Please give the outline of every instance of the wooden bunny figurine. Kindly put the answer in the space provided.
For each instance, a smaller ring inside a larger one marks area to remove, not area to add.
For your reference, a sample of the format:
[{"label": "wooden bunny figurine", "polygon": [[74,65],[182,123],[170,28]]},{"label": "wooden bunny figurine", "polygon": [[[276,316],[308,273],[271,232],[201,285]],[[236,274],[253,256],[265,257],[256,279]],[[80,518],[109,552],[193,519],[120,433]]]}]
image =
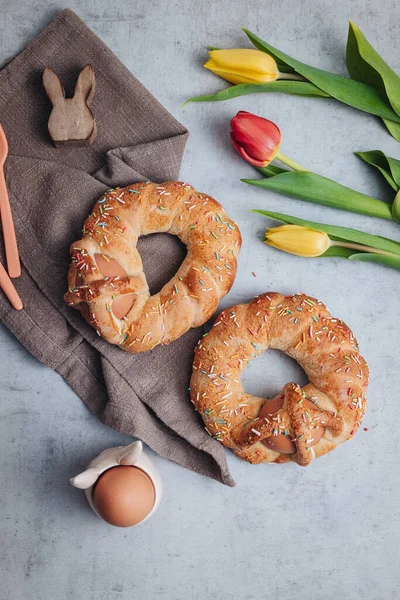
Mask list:
[{"label": "wooden bunny figurine", "polygon": [[89,145],[94,142],[97,130],[95,120],[90,108],[92,104],[95,92],[95,78],[94,71],[91,65],[86,65],[79,75],[76,83],[73,98],[65,98],[65,91],[59,78],[51,68],[45,67],[43,74],[43,81],[44,87],[53,107],[48,123],[48,130],[56,148],[66,144],[78,146]]}]

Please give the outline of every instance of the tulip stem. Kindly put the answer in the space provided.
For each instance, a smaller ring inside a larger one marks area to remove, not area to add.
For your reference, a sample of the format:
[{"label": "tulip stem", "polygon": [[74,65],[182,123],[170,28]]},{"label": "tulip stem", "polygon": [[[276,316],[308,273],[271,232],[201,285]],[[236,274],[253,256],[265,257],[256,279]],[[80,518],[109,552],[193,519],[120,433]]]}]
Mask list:
[{"label": "tulip stem", "polygon": [[362,251],[363,252],[373,253],[378,254],[390,256],[396,256],[393,253],[381,250],[368,246],[363,245],[361,244],[344,242],[334,241],[331,240],[330,246],[338,246]]},{"label": "tulip stem", "polygon": [[279,80],[279,79],[286,80],[306,81],[308,81],[306,78],[296,73],[285,73],[279,72],[279,73],[276,79]]},{"label": "tulip stem", "polygon": [[308,171],[310,170],[303,167],[299,164],[280,152],[278,152],[275,157],[276,159],[285,164],[291,168],[296,171]]}]

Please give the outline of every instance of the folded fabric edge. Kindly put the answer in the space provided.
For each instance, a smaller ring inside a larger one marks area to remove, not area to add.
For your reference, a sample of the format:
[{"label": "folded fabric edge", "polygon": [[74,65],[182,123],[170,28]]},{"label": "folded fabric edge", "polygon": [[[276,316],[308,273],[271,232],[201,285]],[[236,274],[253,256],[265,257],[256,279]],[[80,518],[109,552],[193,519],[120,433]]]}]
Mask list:
[{"label": "folded fabric edge", "polygon": [[[121,187],[140,181],[145,181],[149,179],[158,183],[171,180],[177,179],[181,165],[182,157],[188,139],[189,133],[182,125],[182,132],[165,138],[130,146],[113,148],[106,153],[106,164],[93,174],[94,178],[108,186],[113,187],[115,180],[114,170],[119,170],[118,180]],[[168,156],[174,155],[174,160],[169,159],[163,167],[161,160],[154,167],[154,150],[162,157],[168,152]],[[123,165],[121,170],[117,167]],[[124,174],[120,174],[123,169]]]},{"label": "folded fabric edge", "polygon": [[[11,332],[15,337],[29,352],[33,356],[43,364],[60,374],[92,413],[103,424],[115,430],[115,426],[109,423],[107,411],[108,404],[107,400],[108,396],[106,388],[85,366],[74,353],[68,355],[50,338],[46,337],[46,343],[51,343],[52,350],[51,354],[55,360],[55,364],[49,364],[44,355],[40,355],[36,348],[30,342],[29,336],[23,334],[34,326],[38,336],[46,335],[37,323],[25,312],[21,311],[18,316],[18,327],[15,326],[15,311],[8,311],[0,316],[0,320]],[[228,470],[215,459],[210,453],[195,447],[179,436],[180,442],[187,446],[187,455],[202,452],[207,460],[201,460],[195,465],[188,461],[183,460],[179,461],[171,454],[158,447],[158,445],[154,440],[148,439],[146,435],[141,435],[140,439],[146,444],[157,454],[197,473],[213,479],[230,487],[235,486],[235,482],[231,477]],[[123,425],[117,429],[119,433],[133,436],[131,431],[125,428]],[[86,381],[87,385],[82,389],[82,381]],[[170,430],[171,435],[178,437],[176,433]],[[99,407],[99,397],[103,398]],[[151,411],[151,408],[146,405],[146,410]],[[162,422],[163,427],[169,428]],[[79,387],[75,384],[79,380]],[[84,339],[82,343],[88,343]],[[74,376],[70,376],[73,370]]]},{"label": "folded fabric edge", "polygon": [[[146,436],[142,436],[141,439],[147,445],[158,455],[179,465],[184,467],[193,472],[210,478],[229,487],[235,487],[236,483],[230,474],[228,470],[224,470],[212,455],[205,451],[194,447],[181,438],[188,446],[191,451],[195,450],[204,453],[206,457],[207,465],[209,462],[209,468],[204,468],[204,461],[202,461],[200,465],[195,466],[188,463],[179,462],[171,455],[167,453],[159,451],[157,445],[152,440],[146,439]],[[113,428],[107,421],[99,417],[100,421],[105,425]],[[128,435],[132,435],[129,431],[125,431],[123,427],[119,429],[120,432]],[[220,476],[216,472],[212,467],[217,464]]]}]

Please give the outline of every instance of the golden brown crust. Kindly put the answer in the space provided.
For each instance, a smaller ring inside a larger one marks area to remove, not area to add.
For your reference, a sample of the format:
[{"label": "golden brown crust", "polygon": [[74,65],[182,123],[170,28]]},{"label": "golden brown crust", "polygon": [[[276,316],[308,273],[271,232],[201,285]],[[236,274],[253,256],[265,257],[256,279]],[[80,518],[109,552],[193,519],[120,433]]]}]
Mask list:
[{"label": "golden brown crust", "polygon": [[[68,276],[69,290],[65,295],[65,300],[69,305],[79,309],[88,322],[108,341],[132,353],[147,351],[159,344],[166,344],[178,338],[191,328],[204,324],[215,312],[219,301],[230,289],[236,276],[237,266],[236,258],[241,246],[241,237],[237,226],[228,218],[220,204],[208,195],[199,193],[187,183],[169,182],[158,184],[147,182],[107,191],[98,201],[83,227],[83,238],[71,246],[72,261]],[[139,236],[163,231],[178,236],[187,247],[187,255],[175,276],[154,297],[150,295],[140,256],[136,247]],[[95,254],[101,254],[106,260],[115,259],[126,273],[126,277],[103,277],[96,262]],[[135,294],[135,302],[124,319],[117,319],[112,310],[113,300],[122,294]]]},{"label": "golden brown crust", "polygon": [[[280,463],[292,460],[303,466],[309,464],[314,457],[325,454],[354,435],[360,424],[366,408],[365,392],[368,384],[369,368],[358,350],[357,342],[350,329],[341,321],[332,317],[324,304],[303,293],[287,297],[276,293],[267,293],[255,298],[249,303],[228,308],[220,314],[207,336],[200,341],[196,350],[190,387],[192,401],[202,416],[208,432],[238,455],[251,463],[270,462]],[[296,360],[306,372],[310,382],[302,389],[295,383],[287,384],[283,390],[284,399],[282,409],[274,415],[258,417],[266,400],[245,393],[241,381],[241,373],[250,360],[263,352],[268,348],[279,349]],[[279,434],[290,435],[296,447],[296,454],[283,454],[266,447],[262,441]],[[314,445],[313,432],[325,426],[324,435]]]}]

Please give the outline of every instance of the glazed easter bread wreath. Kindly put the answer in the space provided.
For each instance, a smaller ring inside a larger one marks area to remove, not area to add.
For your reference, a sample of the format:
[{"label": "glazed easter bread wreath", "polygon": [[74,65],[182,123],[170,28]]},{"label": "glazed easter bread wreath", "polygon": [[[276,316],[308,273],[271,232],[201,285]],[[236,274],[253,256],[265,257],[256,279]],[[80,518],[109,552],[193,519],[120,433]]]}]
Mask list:
[{"label": "glazed easter bread wreath", "polygon": [[[241,244],[241,237],[238,228],[218,202],[206,194],[200,193],[187,183],[173,181],[160,184],[148,182],[110,190],[101,196],[84,225],[82,239],[72,244],[70,251],[72,259],[68,276],[69,289],[64,298],[69,305],[80,310],[87,322],[92,325],[103,338],[129,352],[143,352],[177,339],[191,328],[204,324],[215,313],[219,301],[231,288],[237,272],[237,257]],[[187,255],[174,277],[155,295],[150,294],[137,244],[139,236],[165,231],[176,236],[187,246]]]},{"label": "glazed easter bread wreath", "polygon": [[[240,457],[252,463],[270,462],[277,463],[293,461],[303,466],[308,465],[312,459],[333,450],[338,444],[352,437],[360,425],[366,406],[365,394],[368,383],[369,369],[363,357],[359,354],[357,342],[351,330],[341,321],[332,317],[324,304],[305,294],[286,296],[276,293],[267,293],[255,298],[248,304],[242,304],[224,310],[219,316],[207,336],[202,339],[196,349],[190,388],[192,401],[202,417],[209,433]],[[287,384],[279,395],[272,399],[265,399],[245,393],[241,381],[242,372],[250,361],[268,348],[278,349],[294,359],[301,365],[309,379],[309,384],[302,388],[294,383]]]}]

